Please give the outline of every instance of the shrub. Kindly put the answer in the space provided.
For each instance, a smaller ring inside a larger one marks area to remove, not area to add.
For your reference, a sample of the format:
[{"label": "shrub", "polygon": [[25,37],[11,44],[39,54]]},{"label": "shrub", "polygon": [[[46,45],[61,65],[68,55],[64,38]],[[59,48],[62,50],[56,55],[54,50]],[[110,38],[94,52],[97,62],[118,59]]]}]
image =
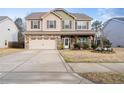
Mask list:
[{"label": "shrub", "polygon": [[89,47],[90,46],[86,43],[83,44],[83,49],[88,49]]},{"label": "shrub", "polygon": [[8,42],[8,47],[11,48],[24,48],[24,42]]},{"label": "shrub", "polygon": [[80,43],[75,43],[74,46],[75,49],[80,49]]},{"label": "shrub", "polygon": [[92,43],[91,47],[94,49],[96,49],[98,47],[96,43]]},{"label": "shrub", "polygon": [[62,43],[61,42],[60,49],[64,49],[64,44]]},{"label": "shrub", "polygon": [[104,47],[109,48],[110,48],[112,44],[107,38],[103,37],[103,43]]}]

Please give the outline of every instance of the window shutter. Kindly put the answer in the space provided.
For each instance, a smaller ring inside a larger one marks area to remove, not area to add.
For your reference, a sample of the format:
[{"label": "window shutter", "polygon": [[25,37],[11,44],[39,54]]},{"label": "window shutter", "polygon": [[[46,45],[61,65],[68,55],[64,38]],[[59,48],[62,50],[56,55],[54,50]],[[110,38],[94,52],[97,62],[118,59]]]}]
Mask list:
[{"label": "window shutter", "polygon": [[33,29],[33,21],[31,21],[31,29]]},{"label": "window shutter", "polygon": [[56,28],[56,20],[54,20],[54,28]]},{"label": "window shutter", "polygon": [[72,27],[72,21],[68,22],[70,23],[70,30]]},{"label": "window shutter", "polygon": [[64,21],[62,21],[62,29],[64,29]]},{"label": "window shutter", "polygon": [[75,22],[75,29],[77,29],[77,22]]},{"label": "window shutter", "polygon": [[38,29],[40,29],[40,21],[38,21]]},{"label": "window shutter", "polygon": [[87,22],[87,29],[89,29],[89,22]]},{"label": "window shutter", "polygon": [[47,28],[49,28],[49,21],[47,19]]}]

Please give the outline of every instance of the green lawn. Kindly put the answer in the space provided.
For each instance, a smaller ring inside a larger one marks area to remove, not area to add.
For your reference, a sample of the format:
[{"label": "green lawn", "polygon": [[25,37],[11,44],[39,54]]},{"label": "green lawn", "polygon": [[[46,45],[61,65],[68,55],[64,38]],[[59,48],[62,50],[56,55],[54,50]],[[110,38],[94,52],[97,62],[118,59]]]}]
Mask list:
[{"label": "green lawn", "polygon": [[124,73],[118,73],[104,72],[100,72],[102,73],[98,72],[100,73],[92,72],[94,73],[90,72],[88,73],[80,73],[79,75],[97,84],[124,84]]},{"label": "green lawn", "polygon": [[62,55],[66,62],[73,62],[71,63],[75,62],[79,63],[77,62],[124,62],[124,48],[120,48],[122,49],[114,49],[115,53],[111,53],[107,54],[108,53],[99,53],[91,52],[91,50],[60,50],[61,55]]}]

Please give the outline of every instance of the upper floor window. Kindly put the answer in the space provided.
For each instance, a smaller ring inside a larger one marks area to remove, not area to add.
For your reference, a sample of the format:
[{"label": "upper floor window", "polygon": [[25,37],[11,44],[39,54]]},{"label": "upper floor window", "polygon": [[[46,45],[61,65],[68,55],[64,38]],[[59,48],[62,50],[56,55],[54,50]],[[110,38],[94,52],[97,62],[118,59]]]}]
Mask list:
[{"label": "upper floor window", "polygon": [[88,27],[89,23],[87,22],[81,21],[77,21],[77,30],[88,29]]},{"label": "upper floor window", "polygon": [[62,28],[65,29],[71,29],[72,27],[72,21],[68,20],[63,20],[62,23]]},{"label": "upper floor window", "polygon": [[32,20],[31,23],[31,29],[40,29],[40,20]]},{"label": "upper floor window", "polygon": [[47,28],[56,28],[56,21],[54,20],[48,20],[47,23]]}]

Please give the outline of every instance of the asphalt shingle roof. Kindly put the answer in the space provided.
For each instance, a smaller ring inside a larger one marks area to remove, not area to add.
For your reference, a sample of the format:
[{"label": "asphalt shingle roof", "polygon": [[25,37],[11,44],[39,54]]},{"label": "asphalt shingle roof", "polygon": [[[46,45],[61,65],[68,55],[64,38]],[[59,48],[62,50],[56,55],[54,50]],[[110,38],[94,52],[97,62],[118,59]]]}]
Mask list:
[{"label": "asphalt shingle roof", "polygon": [[69,13],[74,16],[75,16],[77,20],[91,20],[93,19],[85,14],[81,13]]},{"label": "asphalt shingle roof", "polygon": [[[85,14],[81,13],[68,13],[76,17],[76,20],[91,20],[93,19]],[[47,13],[49,12],[35,12],[37,13],[32,13],[25,18],[28,19],[41,19],[41,17]]]},{"label": "asphalt shingle roof", "polygon": [[35,12],[37,13],[32,13],[26,17],[24,18],[29,19],[42,19],[40,18],[48,12]]},{"label": "asphalt shingle roof", "polygon": [[124,21],[124,17],[118,17],[116,18],[112,18],[114,19],[121,20],[119,21]]},{"label": "asphalt shingle roof", "polygon": [[0,16],[0,21],[1,21],[5,19],[9,17],[7,16]]}]

